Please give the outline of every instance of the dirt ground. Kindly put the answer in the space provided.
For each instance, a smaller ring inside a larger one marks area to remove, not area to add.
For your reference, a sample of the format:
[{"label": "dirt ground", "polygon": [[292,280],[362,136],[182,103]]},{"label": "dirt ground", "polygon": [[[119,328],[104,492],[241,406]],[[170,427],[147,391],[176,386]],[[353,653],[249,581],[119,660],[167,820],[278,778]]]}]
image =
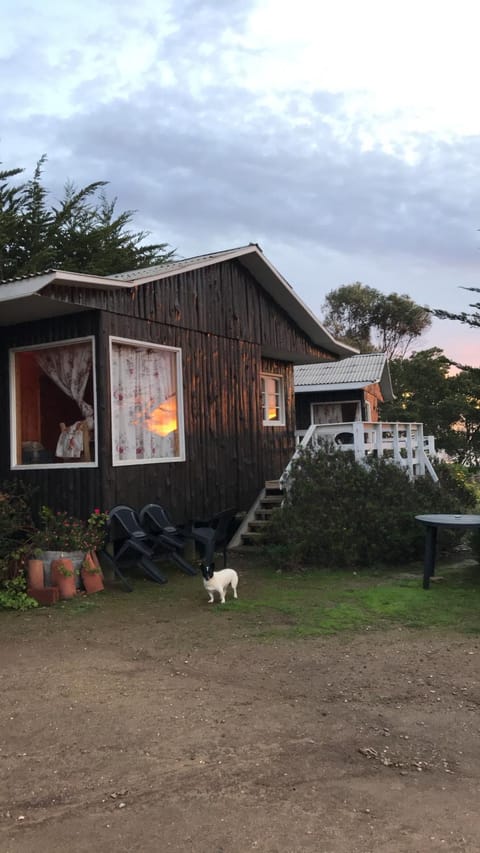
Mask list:
[{"label": "dirt ground", "polygon": [[[150,585],[143,595],[112,591],[96,602],[43,608],[27,614],[0,614],[1,731],[0,850],[4,853],[126,852],[265,853],[391,853],[435,851],[480,851],[480,639],[399,629],[317,639],[261,641],[251,620],[246,624],[232,604],[208,606],[200,580],[184,578],[161,588]],[[248,575],[242,573],[239,592],[248,595]]]}]

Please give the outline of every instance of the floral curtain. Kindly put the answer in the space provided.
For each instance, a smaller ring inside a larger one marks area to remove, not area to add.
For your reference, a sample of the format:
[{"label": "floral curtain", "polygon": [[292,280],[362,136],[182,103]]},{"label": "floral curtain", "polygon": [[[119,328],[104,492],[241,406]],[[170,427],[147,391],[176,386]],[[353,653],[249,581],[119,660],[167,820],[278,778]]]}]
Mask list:
[{"label": "floral curtain", "polygon": [[135,346],[113,342],[112,348],[113,448],[114,461],[157,460],[178,456],[178,419],[176,389],[176,353],[166,350]]},{"label": "floral curtain", "polygon": [[74,400],[78,405],[83,417],[88,423],[89,429],[93,428],[93,408],[84,401],[85,390],[92,368],[92,347],[89,341],[75,344],[58,347],[49,347],[36,352],[36,360],[42,370],[63,392],[67,396]]}]

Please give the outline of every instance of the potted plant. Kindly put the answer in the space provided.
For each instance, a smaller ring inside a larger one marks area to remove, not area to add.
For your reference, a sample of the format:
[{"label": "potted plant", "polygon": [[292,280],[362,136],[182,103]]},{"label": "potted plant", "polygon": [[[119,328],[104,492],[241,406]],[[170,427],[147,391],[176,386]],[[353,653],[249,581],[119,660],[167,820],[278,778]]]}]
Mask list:
[{"label": "potted plant", "polygon": [[33,590],[44,589],[45,585],[44,572],[44,563],[42,558],[41,560],[41,549],[35,548],[31,557],[28,558],[27,563],[27,567],[28,587]]},{"label": "potted plant", "polygon": [[58,586],[60,594],[60,598],[65,599],[69,599],[74,597],[76,593],[76,583],[75,579],[76,573],[72,561],[67,558],[60,558],[52,561],[51,567],[52,577],[54,581],[54,585]]},{"label": "potted plant", "polygon": [[107,515],[99,510],[94,510],[86,521],[71,516],[65,511],[55,511],[43,505],[40,512],[40,525],[34,536],[34,544],[40,552],[45,565],[45,572],[47,583],[50,579],[51,568],[53,561],[67,559],[72,562],[76,577],[80,585],[80,572],[87,552],[94,551],[103,544]]}]

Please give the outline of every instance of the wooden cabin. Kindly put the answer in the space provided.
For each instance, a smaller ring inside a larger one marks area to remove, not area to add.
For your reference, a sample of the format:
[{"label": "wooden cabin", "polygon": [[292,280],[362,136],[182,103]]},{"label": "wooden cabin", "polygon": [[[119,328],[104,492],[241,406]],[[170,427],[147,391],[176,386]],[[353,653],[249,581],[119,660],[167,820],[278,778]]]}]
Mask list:
[{"label": "wooden cabin", "polygon": [[[402,467],[413,477],[429,474],[436,482],[438,478],[429,459],[435,455],[435,436],[424,436],[423,424],[408,422],[382,423],[379,418],[379,405],[383,402],[392,400],[394,396],[387,359],[384,353],[358,354],[337,362],[297,365],[294,370],[297,446],[317,445],[320,441],[325,440],[344,450],[353,450],[356,460],[360,462],[373,455],[390,459]],[[285,481],[289,467],[280,480]]]},{"label": "wooden cabin", "polygon": [[379,418],[379,404],[394,398],[387,357],[384,353],[370,353],[351,356],[341,361],[321,364],[310,364],[298,365],[294,367],[296,427],[299,434],[304,434],[311,424],[328,424],[359,421],[377,422]]},{"label": "wooden cabin", "polygon": [[239,248],[106,277],[55,270],[2,284],[0,288],[0,404],[5,415],[0,422],[0,479],[21,478],[36,488],[38,502],[85,518],[96,506],[105,510],[123,503],[139,508],[149,501],[160,500],[179,522],[193,516],[208,515],[230,506],[246,511],[267,479],[279,478],[295,449],[294,364],[334,360],[350,355],[353,350],[334,340],[255,244]]}]

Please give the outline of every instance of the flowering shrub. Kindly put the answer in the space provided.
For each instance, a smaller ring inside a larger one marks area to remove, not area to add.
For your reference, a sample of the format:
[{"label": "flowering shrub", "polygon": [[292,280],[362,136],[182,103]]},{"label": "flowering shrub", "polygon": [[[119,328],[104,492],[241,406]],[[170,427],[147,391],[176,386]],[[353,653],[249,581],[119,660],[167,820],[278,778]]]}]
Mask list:
[{"label": "flowering shrub", "polygon": [[86,522],[85,539],[84,538],[85,546],[84,550],[93,551],[102,546],[104,542],[106,533],[106,523],[109,515],[96,507],[90,515]]},{"label": "flowering shrub", "polygon": [[77,551],[87,551],[94,550],[102,545],[105,537],[105,526],[107,518],[107,514],[95,509],[86,521],[73,517],[64,511],[55,512],[48,507],[42,506],[40,513],[41,526],[34,535],[34,544],[36,548],[43,550],[52,550],[68,552]]}]

